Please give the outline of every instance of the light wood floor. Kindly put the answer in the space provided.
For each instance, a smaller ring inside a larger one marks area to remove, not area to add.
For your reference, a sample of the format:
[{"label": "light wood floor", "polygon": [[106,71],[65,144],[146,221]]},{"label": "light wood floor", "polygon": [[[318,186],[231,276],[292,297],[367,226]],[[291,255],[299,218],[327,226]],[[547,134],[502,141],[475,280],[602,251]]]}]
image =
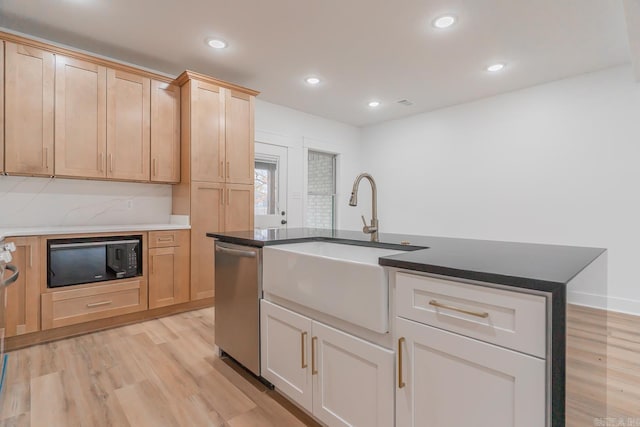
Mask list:
[{"label": "light wood floor", "polygon": [[127,426],[227,426],[232,427],[257,426],[291,427],[317,424],[275,392],[269,390],[232,362],[220,359],[214,353],[213,307],[14,351],[9,356],[7,383],[0,402],[0,426],[66,427]]},{"label": "light wood floor", "polygon": [[640,317],[577,306],[569,306],[567,320],[567,427],[600,426],[640,426]]},{"label": "light wood floor", "polygon": [[[213,309],[209,308],[10,352],[6,389],[0,401],[0,426],[154,426],[252,426],[292,427],[317,424],[275,392],[270,391],[232,362],[214,356]],[[568,310],[567,391],[567,427],[581,427],[599,425],[640,426],[640,318],[573,306]]]}]

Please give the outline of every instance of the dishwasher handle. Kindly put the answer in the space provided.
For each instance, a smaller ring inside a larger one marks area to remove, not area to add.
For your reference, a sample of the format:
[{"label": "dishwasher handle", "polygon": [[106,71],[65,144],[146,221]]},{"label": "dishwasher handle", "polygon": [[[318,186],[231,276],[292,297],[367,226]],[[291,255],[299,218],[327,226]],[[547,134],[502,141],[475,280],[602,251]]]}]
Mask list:
[{"label": "dishwasher handle", "polygon": [[243,250],[233,249],[216,245],[216,252],[224,253],[229,255],[241,257],[255,258],[256,256],[256,252],[247,250]]}]

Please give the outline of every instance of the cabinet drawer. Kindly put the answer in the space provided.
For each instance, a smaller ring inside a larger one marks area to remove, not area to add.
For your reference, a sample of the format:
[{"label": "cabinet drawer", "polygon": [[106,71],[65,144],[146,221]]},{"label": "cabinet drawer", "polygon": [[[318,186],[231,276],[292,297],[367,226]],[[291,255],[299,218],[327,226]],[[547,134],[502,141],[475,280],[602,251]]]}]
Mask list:
[{"label": "cabinet drawer", "polygon": [[171,230],[167,231],[153,231],[149,232],[149,243],[148,248],[153,248],[179,246],[180,234],[181,231],[175,230]]},{"label": "cabinet drawer", "polygon": [[546,358],[546,297],[444,280],[399,272],[396,276],[396,314],[401,317],[447,330],[533,355],[542,358]]},{"label": "cabinet drawer", "polygon": [[85,322],[143,310],[147,309],[146,294],[146,283],[141,280],[131,280],[110,284],[58,291],[42,294],[42,329],[47,329]]}]

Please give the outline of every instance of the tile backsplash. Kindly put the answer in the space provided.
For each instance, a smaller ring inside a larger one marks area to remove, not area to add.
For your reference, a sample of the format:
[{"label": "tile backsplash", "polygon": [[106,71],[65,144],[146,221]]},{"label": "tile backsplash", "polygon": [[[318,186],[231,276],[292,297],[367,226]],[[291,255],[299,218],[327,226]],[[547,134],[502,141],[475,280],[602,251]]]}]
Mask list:
[{"label": "tile backsplash", "polygon": [[76,180],[72,179],[0,176],[0,228],[39,226],[106,225],[169,223],[172,206],[172,192],[171,185],[104,181]]}]

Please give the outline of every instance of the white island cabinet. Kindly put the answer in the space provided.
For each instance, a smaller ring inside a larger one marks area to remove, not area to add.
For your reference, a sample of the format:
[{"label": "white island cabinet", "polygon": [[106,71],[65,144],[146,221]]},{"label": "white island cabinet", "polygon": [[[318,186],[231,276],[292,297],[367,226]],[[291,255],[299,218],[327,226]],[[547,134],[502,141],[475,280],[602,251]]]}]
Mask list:
[{"label": "white island cabinet", "polygon": [[546,312],[546,297],[438,279],[420,275],[397,272],[395,290],[396,313],[394,335],[397,341],[396,386],[396,427],[455,427],[464,426],[487,427],[542,427],[547,425],[546,399],[547,381],[545,354]]},{"label": "white island cabinet", "polygon": [[262,299],[261,304],[261,375],[273,384],[282,393],[328,426],[355,426],[388,427],[393,425],[393,386],[394,356],[393,352]]}]

